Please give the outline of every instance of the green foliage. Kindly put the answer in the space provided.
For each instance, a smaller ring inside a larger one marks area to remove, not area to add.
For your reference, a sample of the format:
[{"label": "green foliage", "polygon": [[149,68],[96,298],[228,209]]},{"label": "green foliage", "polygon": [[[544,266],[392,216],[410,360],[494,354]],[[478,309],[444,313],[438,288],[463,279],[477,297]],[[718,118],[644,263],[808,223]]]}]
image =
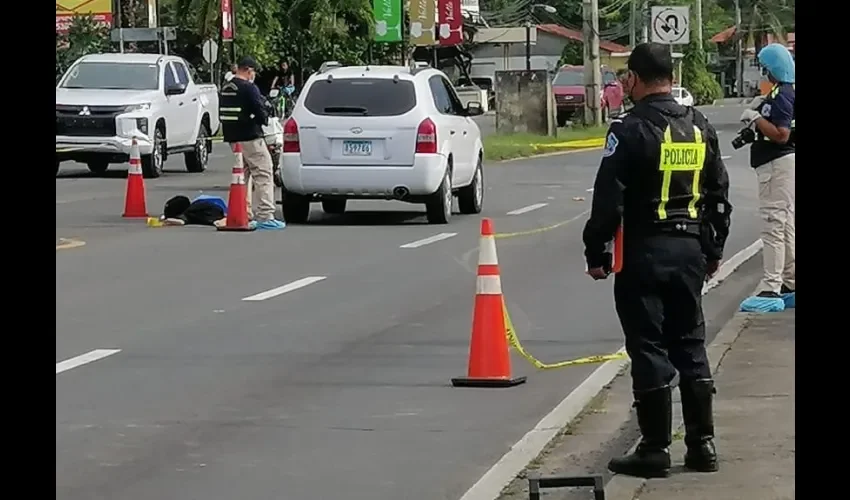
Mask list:
[{"label": "green foliage", "polygon": [[722,89],[720,85],[711,73],[706,69],[706,59],[705,52],[700,49],[696,40],[692,39],[685,52],[682,66],[683,84],[693,95],[695,100],[695,105],[711,104],[716,99],[722,97]]},{"label": "green foliage", "polygon": [[93,16],[88,15],[84,16],[75,16],[71,21],[68,33],[56,35],[56,82],[60,78],[71,64],[79,58],[88,54],[110,52],[109,27],[94,21]]},{"label": "green foliage", "polygon": [[559,61],[559,65],[563,65],[567,64],[572,65],[583,65],[583,43],[575,40],[569,40],[564,47]]}]

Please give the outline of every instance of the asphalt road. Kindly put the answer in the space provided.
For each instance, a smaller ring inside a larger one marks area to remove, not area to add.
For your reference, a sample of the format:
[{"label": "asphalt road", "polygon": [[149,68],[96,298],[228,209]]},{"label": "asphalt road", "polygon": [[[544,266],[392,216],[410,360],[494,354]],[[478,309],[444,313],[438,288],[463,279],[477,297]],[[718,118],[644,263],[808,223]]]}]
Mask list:
[{"label": "asphalt road", "polygon": [[[86,244],[57,251],[56,493],[62,500],[149,500],[153,498],[199,500],[339,499],[362,500],[456,500],[530,428],[594,369],[593,365],[539,373],[521,359],[514,358],[514,373],[530,376],[527,385],[508,390],[455,389],[448,380],[465,372],[474,287],[479,217],[457,216],[449,226],[427,226],[420,206],[375,202],[351,203],[351,213],[333,218],[315,207],[310,226],[292,226],[281,232],[218,233],[208,228],[153,228],[121,218],[125,168],[98,179],[69,163],[57,178],[57,237]],[[485,211],[501,234],[574,220],[554,230],[497,241],[503,284],[512,319],[527,348],[547,361],[611,352],[623,343],[612,305],[611,282],[592,283],[584,274],[581,237],[599,151],[487,165]],[[204,174],[185,174],[181,158],[169,160],[165,177],[147,181],[149,211],[158,214],[165,200],[177,194],[226,193],[232,159],[226,148],[217,145],[210,170]],[[757,239],[756,184],[743,153],[728,152],[735,220],[726,255],[732,255]],[[88,363],[58,363],[101,349],[119,350]],[[255,296],[306,278],[313,282],[297,289]],[[412,249],[399,247],[442,233],[453,235]],[[516,215],[507,212],[537,204],[545,206]]]}]

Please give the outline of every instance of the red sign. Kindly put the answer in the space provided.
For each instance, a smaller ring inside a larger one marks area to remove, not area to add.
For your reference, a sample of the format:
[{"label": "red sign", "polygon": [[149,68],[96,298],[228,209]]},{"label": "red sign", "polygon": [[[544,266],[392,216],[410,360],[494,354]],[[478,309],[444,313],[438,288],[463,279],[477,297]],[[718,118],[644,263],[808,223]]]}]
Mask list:
[{"label": "red sign", "polygon": [[461,0],[438,0],[438,35],[439,45],[444,46],[451,46],[463,43],[463,34],[462,30],[463,22],[463,18],[461,10]]},{"label": "red sign", "polygon": [[[64,34],[68,32],[71,23],[75,14],[56,14],[56,32]],[[91,15],[94,21],[107,26],[111,26],[113,17],[112,13],[96,13]]]},{"label": "red sign", "polygon": [[221,0],[222,37],[222,40],[227,41],[233,40],[234,34],[232,2],[232,0]]}]

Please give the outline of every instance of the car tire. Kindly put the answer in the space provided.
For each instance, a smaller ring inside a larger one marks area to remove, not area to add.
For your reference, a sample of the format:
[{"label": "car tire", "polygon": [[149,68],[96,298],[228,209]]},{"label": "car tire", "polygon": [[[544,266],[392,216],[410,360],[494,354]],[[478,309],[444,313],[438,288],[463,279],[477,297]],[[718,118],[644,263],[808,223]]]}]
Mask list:
[{"label": "car tire", "polygon": [[98,175],[102,175],[106,172],[109,167],[109,162],[102,160],[91,161],[86,163],[87,167],[93,174]]},{"label": "car tire", "polygon": [[451,218],[452,203],[453,199],[451,176],[451,168],[447,168],[443,180],[435,193],[431,194],[426,202],[426,213],[427,219],[430,224],[447,224]]},{"label": "car tire", "polygon": [[60,169],[61,162],[58,160],[56,160],[56,174],[57,176]]},{"label": "car tire", "polygon": [[284,220],[287,224],[303,224],[307,222],[309,218],[310,208],[310,201],[307,197],[286,191],[285,189],[282,189],[282,209]]},{"label": "car tire", "polygon": [[271,153],[270,153],[273,166],[273,181],[275,186],[281,188],[283,187],[283,183],[281,171],[280,166],[281,154],[276,151]]},{"label": "car tire", "polygon": [[465,214],[477,214],[482,211],[484,195],[484,184],[483,167],[481,157],[479,157],[475,172],[471,184],[460,189],[458,195],[458,204],[460,213]]},{"label": "car tire", "polygon": [[602,108],[601,113],[601,121],[603,124],[608,122],[610,118],[610,111],[608,107],[609,106],[606,106]]},{"label": "car tire", "polygon": [[328,214],[332,214],[339,215],[344,213],[346,208],[346,204],[347,200],[343,199],[328,199],[321,202],[323,211]]},{"label": "car tire", "polygon": [[202,173],[207,169],[209,162],[209,152],[211,148],[210,139],[210,134],[206,124],[202,123],[199,129],[193,152],[184,153],[184,161],[187,171],[193,173]]},{"label": "car tire", "polygon": [[145,178],[157,178],[162,175],[165,158],[165,146],[164,133],[161,127],[157,127],[154,132],[153,143],[153,153],[141,156],[141,165],[143,174]]},{"label": "car tire", "polygon": [[558,114],[556,119],[558,128],[562,128],[565,127],[567,123],[569,117],[565,114]]}]

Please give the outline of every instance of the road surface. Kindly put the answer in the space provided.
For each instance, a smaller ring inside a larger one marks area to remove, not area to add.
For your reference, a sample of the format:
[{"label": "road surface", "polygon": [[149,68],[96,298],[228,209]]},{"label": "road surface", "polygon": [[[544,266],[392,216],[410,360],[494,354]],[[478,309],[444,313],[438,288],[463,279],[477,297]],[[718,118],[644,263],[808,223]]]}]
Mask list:
[{"label": "road surface", "polygon": [[[351,213],[332,218],[315,206],[310,225],[290,227],[280,232],[218,233],[208,228],[146,228],[144,222],[121,219],[126,166],[97,179],[80,165],[66,164],[57,181],[57,255],[56,494],[64,500],[146,500],[164,498],[195,500],[345,499],[354,500],[456,500],[500,457],[594,369],[593,365],[540,373],[516,357],[513,372],[530,377],[526,385],[508,390],[452,389],[448,379],[465,373],[474,289],[479,217],[456,216],[448,227],[427,225],[421,206],[376,202],[351,203]],[[573,221],[552,230],[497,241],[504,289],[514,324],[528,349],[548,362],[610,352],[623,344],[612,302],[611,281],[594,283],[584,275],[581,236],[599,151],[486,165],[485,216],[493,218],[497,232],[506,233]],[[208,173],[186,174],[180,158],[169,160],[165,177],[146,181],[149,211],[158,215],[165,200],[177,194],[226,193],[232,157],[225,147],[217,144]],[[733,187],[734,225],[727,249],[729,257],[757,239],[756,182],[746,163],[745,153],[726,151]],[[729,295],[724,304],[736,303],[741,297]]]}]

